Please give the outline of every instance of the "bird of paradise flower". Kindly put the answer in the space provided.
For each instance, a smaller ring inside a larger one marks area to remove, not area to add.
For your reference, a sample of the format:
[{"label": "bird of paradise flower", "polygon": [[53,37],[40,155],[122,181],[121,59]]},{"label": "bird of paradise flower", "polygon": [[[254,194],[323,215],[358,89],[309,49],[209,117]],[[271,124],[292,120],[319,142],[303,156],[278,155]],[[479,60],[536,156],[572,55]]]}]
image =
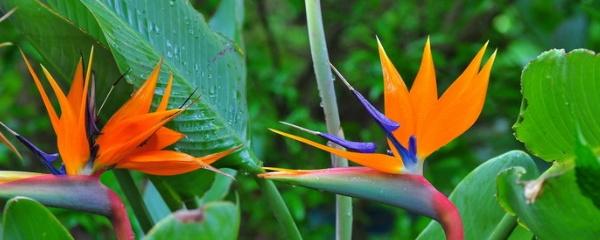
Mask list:
[{"label": "bird of paradise flower", "polygon": [[274,172],[259,175],[263,177],[347,195],[375,200],[401,207],[432,217],[442,223],[448,239],[464,239],[460,215],[454,205],[442,194],[437,191],[422,175],[423,161],[432,153],[462,134],[472,126],[480,114],[484,104],[490,73],[497,52],[492,54],[484,65],[480,67],[488,43],[482,47],[465,70],[440,97],[438,97],[435,70],[428,38],[425,44],[420,69],[409,91],[400,75],[390,60],[378,39],[378,49],[383,73],[385,114],[381,112],[348,83],[346,79],[332,66],[335,72],[385,133],[389,149],[387,153],[375,153],[376,147],[374,143],[366,142],[354,142],[338,138],[333,135],[310,130],[287,123],[286,124],[319,136],[346,148],[348,151],[328,146],[297,136],[274,129],[269,129],[276,133],[312,146],[347,159],[365,167],[334,168],[318,170],[296,170],[266,167]]},{"label": "bird of paradise flower", "polygon": [[[42,64],[42,70],[58,102],[60,115],[56,111],[40,79],[24,54],[23,59],[40,95],[57,138],[58,153],[46,153],[27,139],[0,122],[9,131],[47,167],[51,174],[43,174],[26,172],[0,171],[0,197],[29,196],[48,205],[85,210],[111,216],[119,239],[128,239],[133,238],[129,221],[118,196],[99,182],[98,177],[107,170],[114,168],[131,169],[154,175],[176,175],[203,168],[219,172],[211,164],[235,151],[238,147],[201,157],[196,157],[180,152],[165,149],[182,139],[184,135],[164,125],[186,109],[185,102],[180,108],[168,109],[169,99],[172,91],[173,75],[169,76],[163,95],[154,111],[150,111],[160,73],[162,61],[157,64],[147,79],[128,101],[115,112],[101,129],[98,128],[95,104],[94,79],[92,74],[93,47],[89,59],[88,68],[84,70],[83,59],[79,60],[68,93],[64,93],[55,79]],[[59,196],[70,201],[66,202],[51,196]],[[62,163],[58,168],[56,162],[62,159]]]}]

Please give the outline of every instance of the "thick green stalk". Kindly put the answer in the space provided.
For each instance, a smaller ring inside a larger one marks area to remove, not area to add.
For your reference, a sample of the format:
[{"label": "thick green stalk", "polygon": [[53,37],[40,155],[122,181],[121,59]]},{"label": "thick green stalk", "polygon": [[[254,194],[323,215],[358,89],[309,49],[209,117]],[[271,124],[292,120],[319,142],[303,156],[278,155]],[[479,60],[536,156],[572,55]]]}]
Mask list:
[{"label": "thick green stalk", "polygon": [[515,216],[511,216],[507,212],[498,224],[494,229],[492,233],[488,239],[491,240],[503,240],[507,239],[517,226],[517,221]]},{"label": "thick green stalk", "polygon": [[272,210],[276,218],[282,227],[286,235],[284,239],[297,240],[301,240],[302,238],[290,213],[278,190],[274,184],[271,180],[257,178],[256,180],[259,184],[266,200],[268,201],[268,205]]},{"label": "thick green stalk", "polygon": [[151,230],[154,224],[152,219],[146,206],[144,202],[140,192],[135,183],[129,171],[127,170],[116,169],[113,171],[118,181],[121,188],[134,212],[135,216],[143,230],[146,233]]},{"label": "thick green stalk", "polygon": [[[329,64],[329,59],[324,31],[323,27],[320,0],[305,0],[307,23],[313,65],[326,122],[328,132],[337,136],[343,138],[343,132],[340,126],[340,121],[333,80],[333,76]],[[336,239],[341,240],[349,240],[352,236],[352,198],[340,195],[336,195]],[[331,157],[333,167],[347,167],[348,163],[346,159],[340,158],[332,154]]]},{"label": "thick green stalk", "polygon": [[178,210],[179,210],[184,206],[183,202],[178,194],[163,180],[158,177],[154,177],[150,176],[150,180],[161,196],[172,213]]}]

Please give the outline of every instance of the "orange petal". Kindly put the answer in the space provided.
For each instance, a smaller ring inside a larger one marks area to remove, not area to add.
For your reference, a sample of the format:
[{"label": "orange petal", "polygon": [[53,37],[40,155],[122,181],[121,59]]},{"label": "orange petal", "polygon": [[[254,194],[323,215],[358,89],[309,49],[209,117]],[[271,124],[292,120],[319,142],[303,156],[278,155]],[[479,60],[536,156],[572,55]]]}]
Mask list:
[{"label": "orange petal", "polygon": [[113,165],[129,154],[135,151],[142,143],[146,141],[165,124],[177,116],[183,110],[175,109],[166,111],[149,113],[130,117],[112,125],[109,129],[103,128],[100,135],[96,140],[97,145],[99,146],[97,159],[94,162],[95,169]]},{"label": "orange petal", "polygon": [[181,174],[196,170],[200,168],[206,168],[215,171],[220,172],[219,170],[212,167],[209,164],[228,155],[235,150],[235,148],[198,158],[179,152],[166,150],[156,151],[147,151],[136,153],[117,163],[116,168],[122,168],[136,170],[149,174],[156,175],[174,175]]},{"label": "orange petal", "polygon": [[[482,70],[470,79],[467,78],[472,65],[479,65],[480,58],[480,54],[478,54],[462,76],[456,80],[441,97],[436,107],[435,111],[432,111],[427,120],[427,127],[423,129],[417,138],[418,154],[420,158],[424,158],[441,147],[445,145],[463,133],[471,127],[477,119],[481,112],[484,104],[490,72],[497,52],[494,52],[483,67]],[[484,51],[485,46],[481,49]]]},{"label": "orange petal", "polygon": [[113,115],[106,124],[105,126],[108,126],[123,119],[131,116],[136,115],[144,114],[149,112],[153,97],[157,81],[159,77],[162,63],[162,58],[157,64],[148,78],[142,85],[124,105],[116,112]]},{"label": "orange petal", "polygon": [[165,127],[161,127],[145,142],[141,148],[144,150],[160,150],[169,146],[175,143],[184,137],[185,135],[181,133],[171,129]]},{"label": "orange petal", "polygon": [[84,85],[83,83],[84,79],[83,72],[83,63],[81,57],[76,67],[75,73],[74,73],[70,89],[68,94],[67,97],[69,101],[72,105],[72,109],[78,109],[81,104],[81,100]]},{"label": "orange petal", "polygon": [[[403,146],[408,147],[408,138],[413,134],[414,128],[413,111],[412,109],[408,90],[402,78],[386,54],[384,49],[377,38],[380,59],[383,73],[384,83],[384,95],[385,115],[400,124],[400,126],[393,134]],[[399,156],[393,145],[388,140],[388,145],[395,155],[395,156]]]},{"label": "orange petal", "polygon": [[[410,95],[414,118],[415,120],[415,128],[417,133],[419,129],[428,127],[424,125],[427,115],[434,107],[437,101],[437,88],[435,70],[430,47],[430,41],[428,36],[424,49],[420,68],[410,91]],[[408,139],[403,139],[401,140],[405,141]]]},{"label": "orange petal", "polygon": [[171,94],[173,78],[173,74],[171,73],[168,80],[167,85],[165,88],[164,93],[163,95],[160,103],[156,110],[157,111],[165,111],[167,108],[169,100]]},{"label": "orange petal", "polygon": [[32,77],[44,104],[49,116],[50,121],[52,126],[54,130],[57,135],[61,132],[61,127],[59,119],[55,110],[45,91],[43,86],[38,76],[33,69],[27,58],[21,50],[21,54],[24,61],[25,62],[29,72]]},{"label": "orange petal", "polygon": [[331,147],[317,143],[307,139],[283,132],[273,129],[268,129],[276,133],[295,140],[312,146],[347,159],[361,165],[380,171],[390,173],[400,173],[403,169],[402,160],[383,154],[369,153],[370,154],[364,153],[350,152]]},{"label": "orange petal", "polygon": [[[58,100],[61,110],[60,124],[64,127],[61,132],[57,132],[57,143],[59,152],[62,160],[65,165],[66,169],[68,175],[76,175],[85,165],[89,159],[90,153],[86,130],[85,127],[85,112],[84,112],[78,116],[74,112],[71,104],[56,81],[46,68],[42,66],[42,69]],[[85,98],[82,98],[82,104],[86,104]]]}]

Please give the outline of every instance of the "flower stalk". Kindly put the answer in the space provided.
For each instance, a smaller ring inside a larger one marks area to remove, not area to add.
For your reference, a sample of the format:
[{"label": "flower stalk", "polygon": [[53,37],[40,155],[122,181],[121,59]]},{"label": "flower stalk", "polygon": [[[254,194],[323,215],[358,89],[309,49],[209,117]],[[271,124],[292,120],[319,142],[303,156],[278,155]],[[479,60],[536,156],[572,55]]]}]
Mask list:
[{"label": "flower stalk", "polygon": [[[305,0],[305,4],[307,19],[307,23],[311,53],[316,78],[323,109],[328,133],[340,138],[344,138],[340,123],[335,91],[333,83],[333,76],[329,66],[329,59],[324,31],[320,4],[320,0]],[[352,223],[353,219],[352,206],[352,198],[339,195],[336,195],[336,239],[342,239],[344,240],[352,238]],[[332,164],[333,167],[347,167],[348,163],[346,159],[331,154]]]},{"label": "flower stalk", "polygon": [[114,173],[122,190],[127,200],[132,208],[135,215],[143,231],[147,233],[151,230],[154,225],[154,223],[144,202],[140,192],[135,183],[129,171],[121,169],[115,169]]}]

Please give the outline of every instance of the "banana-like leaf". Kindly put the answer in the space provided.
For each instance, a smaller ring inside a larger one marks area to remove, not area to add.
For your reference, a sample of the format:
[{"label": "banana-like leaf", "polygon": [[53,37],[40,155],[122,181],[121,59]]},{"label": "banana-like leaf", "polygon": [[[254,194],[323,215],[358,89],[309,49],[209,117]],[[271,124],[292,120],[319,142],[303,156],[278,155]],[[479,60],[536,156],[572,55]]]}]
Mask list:
[{"label": "banana-like leaf", "polygon": [[[537,168],[533,161],[526,153],[519,151],[511,151],[489,160],[479,166],[466,176],[456,187],[450,195],[450,200],[456,205],[460,212],[465,228],[465,239],[487,239],[493,234],[496,227],[501,221],[505,215],[505,211],[499,205],[496,198],[496,176],[501,172],[506,169],[517,166],[521,167],[527,170],[530,178],[537,176]],[[443,239],[443,231],[440,225],[436,222],[432,221],[423,231],[418,238],[419,240],[434,239]]]},{"label": "banana-like leaf", "polygon": [[4,212],[2,229],[2,239],[21,240],[35,239],[54,240],[64,240],[73,239],[73,238],[68,231],[48,209],[38,202],[28,198],[20,197],[16,197],[7,202]]},{"label": "banana-like leaf", "polygon": [[522,74],[522,86],[523,100],[521,112],[514,127],[516,138],[523,142],[529,151],[546,161],[572,161],[575,156],[575,146],[577,141],[578,129],[591,148],[595,150],[597,155],[600,148],[600,125],[598,121],[600,114],[600,86],[600,74],[596,73],[600,66],[600,56],[589,50],[579,49],[566,53],[562,50],[555,49],[543,53],[525,67]]},{"label": "banana-like leaf", "polygon": [[534,202],[527,201],[524,193],[526,185],[531,178],[525,176],[526,170],[520,167],[514,167],[499,174],[497,180],[497,193],[500,204],[508,213],[518,216],[519,222],[527,228],[540,239],[597,239],[600,234],[600,209],[596,208],[590,199],[584,196],[578,188],[575,177],[575,173],[572,169],[559,176],[552,177],[545,180],[541,191]]},{"label": "banana-like leaf", "polygon": [[[77,11],[76,5],[72,9],[65,7],[76,3],[76,1],[58,1],[65,9],[54,9],[51,0],[48,4],[38,0],[8,0],[0,2],[0,6],[5,9],[18,8],[10,20],[16,28],[36,50],[31,52],[34,57],[38,55],[42,58],[37,59],[53,73],[57,79],[63,82],[71,81],[79,56],[88,54],[93,45],[95,49],[94,67],[97,96],[105,97],[112,83],[118,79],[120,74],[116,64],[108,47],[90,35],[89,29],[80,28],[76,23],[85,21],[79,18],[74,21],[62,15],[61,11],[72,10],[73,16],[85,16],[85,12]],[[111,97],[109,102],[122,103],[129,95],[131,91],[125,84],[121,84],[116,90]],[[103,110],[102,114],[111,113],[117,108],[112,105]]]},{"label": "banana-like leaf", "polygon": [[[172,123],[173,127],[188,136],[176,144],[176,149],[193,155],[200,156],[241,145],[246,142],[247,116],[245,89],[246,70],[243,52],[235,43],[210,29],[203,16],[196,11],[188,1],[181,0],[165,1],[152,1],[134,0],[125,2],[102,0],[82,0],[83,4],[89,9],[100,27],[118,65],[121,70],[132,69],[128,80],[138,87],[160,58],[164,59],[163,69],[159,88],[163,88],[169,73],[173,73],[175,78],[170,103],[172,107],[180,106],[197,88],[198,93],[193,97],[194,103]],[[244,159],[249,154],[237,154]],[[159,96],[163,93],[157,92]]]},{"label": "banana-like leaf", "polygon": [[153,240],[172,239],[175,235],[177,239],[186,240],[208,240],[215,239],[232,240],[237,239],[240,220],[239,206],[229,202],[211,202],[197,209],[191,210],[181,210],[166,218],[160,222],[148,233],[147,240]]}]

